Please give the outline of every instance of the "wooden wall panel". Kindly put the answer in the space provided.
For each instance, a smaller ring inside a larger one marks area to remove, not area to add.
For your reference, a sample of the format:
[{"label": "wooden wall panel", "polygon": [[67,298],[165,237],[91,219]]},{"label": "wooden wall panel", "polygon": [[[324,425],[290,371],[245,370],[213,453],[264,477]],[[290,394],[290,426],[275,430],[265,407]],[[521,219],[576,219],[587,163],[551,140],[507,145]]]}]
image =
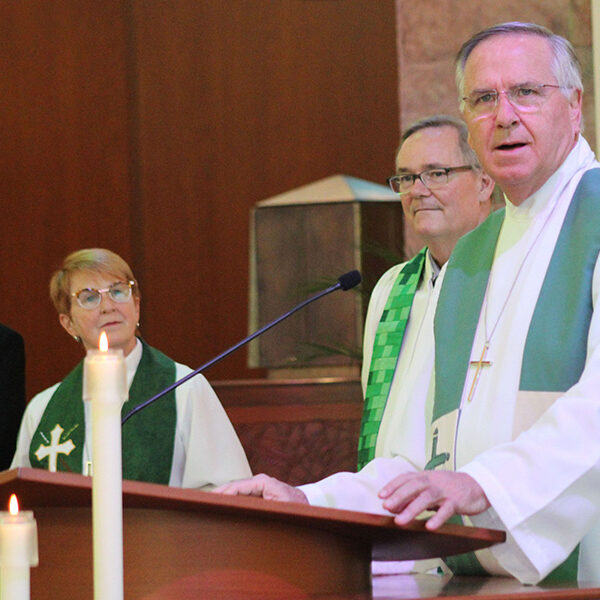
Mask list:
[{"label": "wooden wall panel", "polygon": [[67,253],[78,248],[99,245],[110,247],[129,258],[132,246],[130,230],[133,199],[130,195],[128,112],[128,86],[126,76],[126,26],[122,2],[118,0],[88,1],[63,1],[29,0],[25,2],[0,2],[0,131],[0,200],[3,214],[0,241],[0,270],[2,281],[0,300],[0,320],[22,333],[25,339],[29,396],[61,378],[82,355],[77,345],[62,329],[48,297],[48,282],[52,272]]},{"label": "wooden wall panel", "polygon": [[[171,4],[139,1],[134,4],[139,89],[141,186],[143,202],[144,283],[153,293],[144,300],[144,329],[158,346],[196,366],[244,336],[247,330],[249,211],[258,200],[339,172],[382,182],[393,167],[393,154],[397,141],[397,115],[394,17],[393,2],[330,2],[230,0],[224,3],[183,0]],[[241,378],[246,371],[246,351],[242,351],[210,370],[208,378]],[[164,292],[167,281],[177,291],[169,304]]]},{"label": "wooden wall panel", "polygon": [[[130,261],[142,285],[142,332],[151,343],[194,368],[247,333],[249,212],[256,201],[338,172],[382,182],[392,169],[398,122],[394,4],[393,0],[340,2],[241,0],[102,0],[30,0],[0,3],[0,125],[3,131],[0,167],[0,196],[5,216],[0,237],[0,320],[22,332],[26,341],[29,397],[63,376],[82,354],[59,326],[46,292],[51,272],[68,251],[98,244],[113,249]],[[247,370],[244,350],[207,372],[209,379],[255,377],[263,373]]]}]

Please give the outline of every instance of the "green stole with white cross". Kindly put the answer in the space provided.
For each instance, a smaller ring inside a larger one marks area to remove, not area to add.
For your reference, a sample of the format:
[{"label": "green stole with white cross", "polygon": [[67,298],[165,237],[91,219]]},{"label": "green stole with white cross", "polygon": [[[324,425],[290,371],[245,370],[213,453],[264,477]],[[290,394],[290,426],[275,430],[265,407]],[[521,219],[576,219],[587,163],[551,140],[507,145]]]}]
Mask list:
[{"label": "green stole with white cross", "polygon": [[[578,381],[585,366],[588,333],[592,314],[592,277],[600,249],[600,169],[594,169],[584,174],[573,196],[551,258],[529,328],[524,349],[519,387],[523,391],[549,391],[564,392]],[[457,419],[473,343],[497,242],[504,216],[504,208],[492,214],[482,225],[459,240],[449,260],[438,302],[434,323],[435,345],[435,395],[432,420],[433,446],[431,458],[426,468],[454,469],[454,446]],[[444,559],[456,574],[485,574],[474,553]],[[578,548],[544,580],[572,581],[577,579]],[[440,445],[442,436],[448,442]]]},{"label": "green stole with white cross", "polygon": [[[52,460],[56,460],[56,471],[82,472],[83,451],[85,440],[85,427],[84,406],[82,398],[83,360],[68,374],[55,391],[48,404],[30,444],[29,456],[32,467],[48,469]],[[168,484],[172,465],[176,419],[175,391],[172,391],[144,409],[124,425],[122,433],[122,455],[123,479]],[[142,356],[129,390],[129,400],[124,404],[122,415],[175,382],[176,369],[175,362],[159,351],[143,342]],[[49,447],[60,445],[59,452],[48,455]]]},{"label": "green stole with white cross", "polygon": [[374,458],[377,437],[398,360],[405,331],[415,294],[423,271],[426,255],[426,247],[401,269],[387,299],[385,307],[376,331],[365,396],[358,448],[358,466],[359,470]]}]

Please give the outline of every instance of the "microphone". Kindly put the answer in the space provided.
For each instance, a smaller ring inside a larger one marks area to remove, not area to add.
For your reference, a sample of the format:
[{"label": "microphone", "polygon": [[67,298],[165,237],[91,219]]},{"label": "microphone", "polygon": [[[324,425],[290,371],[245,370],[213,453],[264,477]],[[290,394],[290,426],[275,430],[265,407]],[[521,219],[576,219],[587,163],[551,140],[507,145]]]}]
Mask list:
[{"label": "microphone", "polygon": [[361,276],[359,270],[354,270],[340,276],[337,283],[308,298],[281,316],[261,328],[201,366],[197,369],[164,389],[154,396],[138,405],[123,417],[121,423],[123,425],[134,415],[163,396],[222,359],[287,318],[305,306],[328,294],[340,289],[346,291],[358,285],[361,281]]}]

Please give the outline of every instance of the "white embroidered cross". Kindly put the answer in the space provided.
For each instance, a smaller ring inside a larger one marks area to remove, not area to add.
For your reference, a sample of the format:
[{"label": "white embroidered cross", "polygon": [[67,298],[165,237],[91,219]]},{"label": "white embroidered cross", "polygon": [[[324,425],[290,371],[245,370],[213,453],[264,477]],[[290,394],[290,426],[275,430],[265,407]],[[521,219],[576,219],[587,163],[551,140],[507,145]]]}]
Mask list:
[{"label": "white embroidered cross", "polygon": [[51,432],[51,440],[49,446],[40,445],[35,454],[40,461],[47,456],[49,457],[48,466],[48,470],[51,472],[56,472],[57,464],[57,458],[58,454],[62,454],[69,455],[74,448],[75,450],[75,445],[71,439],[69,439],[62,443],[58,443],[64,430],[58,423]]}]

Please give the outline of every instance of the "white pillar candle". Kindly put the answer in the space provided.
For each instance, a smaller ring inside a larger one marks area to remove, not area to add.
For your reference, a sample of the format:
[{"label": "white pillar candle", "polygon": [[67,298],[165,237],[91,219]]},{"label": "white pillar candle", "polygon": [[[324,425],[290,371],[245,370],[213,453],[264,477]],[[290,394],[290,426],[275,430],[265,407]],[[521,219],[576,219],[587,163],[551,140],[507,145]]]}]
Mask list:
[{"label": "white pillar candle", "polygon": [[123,548],[122,493],[121,426],[121,408],[127,397],[126,368],[122,350],[106,350],[89,350],[84,361],[83,390],[83,400],[91,403],[92,447],[92,499],[94,578],[94,599],[99,600],[123,600]]},{"label": "white pillar candle", "polygon": [[10,512],[0,512],[0,600],[28,600],[30,596],[30,567],[38,565],[37,525],[32,511],[19,511],[17,500],[13,493],[11,500]]}]

